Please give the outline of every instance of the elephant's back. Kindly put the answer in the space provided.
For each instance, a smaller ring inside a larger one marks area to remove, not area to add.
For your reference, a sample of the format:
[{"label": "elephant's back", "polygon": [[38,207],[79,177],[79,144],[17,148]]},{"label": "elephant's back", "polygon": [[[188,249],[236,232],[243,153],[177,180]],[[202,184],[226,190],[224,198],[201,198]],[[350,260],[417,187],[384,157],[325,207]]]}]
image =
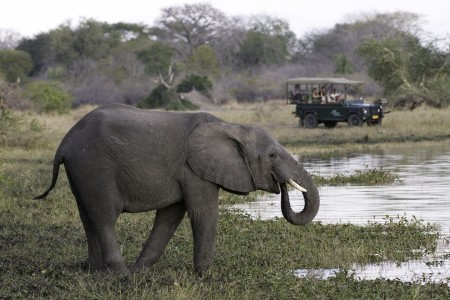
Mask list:
[{"label": "elephant's back", "polygon": [[136,155],[140,157],[144,154],[150,157],[168,157],[176,155],[181,155],[184,150],[184,142],[199,123],[220,121],[209,113],[185,113],[145,110],[122,104],[113,104],[99,107],[89,113],[77,122],[62,141],[60,148],[66,158],[79,159],[91,159],[100,153],[105,153],[110,157],[119,157],[125,155]]}]

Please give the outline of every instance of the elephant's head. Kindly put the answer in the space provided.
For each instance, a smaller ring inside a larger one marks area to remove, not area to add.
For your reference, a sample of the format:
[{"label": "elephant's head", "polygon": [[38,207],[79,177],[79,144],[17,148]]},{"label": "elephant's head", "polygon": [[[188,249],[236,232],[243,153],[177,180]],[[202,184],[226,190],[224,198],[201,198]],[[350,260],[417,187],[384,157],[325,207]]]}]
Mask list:
[{"label": "elephant's head", "polygon": [[[281,193],[282,212],[285,218],[291,223],[296,225],[305,224],[313,220],[319,209],[320,199],[318,191],[311,177],[305,169],[274,139],[262,129],[257,127],[235,125],[224,122],[215,122],[213,123],[205,123],[198,125],[188,138],[186,151],[189,165],[196,174],[202,178],[220,185],[226,190],[240,194],[246,194],[258,189],[274,193]],[[303,212],[295,213],[291,207],[287,190],[285,183],[289,183],[302,191],[305,202]]]}]

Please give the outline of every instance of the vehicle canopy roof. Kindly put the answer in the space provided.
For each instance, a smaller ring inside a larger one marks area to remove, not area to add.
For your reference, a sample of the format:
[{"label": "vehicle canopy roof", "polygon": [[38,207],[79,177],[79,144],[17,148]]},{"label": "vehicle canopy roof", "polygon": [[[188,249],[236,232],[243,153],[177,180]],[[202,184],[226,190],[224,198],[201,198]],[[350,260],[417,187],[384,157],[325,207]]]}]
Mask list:
[{"label": "vehicle canopy roof", "polygon": [[310,77],[300,77],[298,78],[294,78],[288,79],[286,83],[289,84],[333,84],[354,85],[358,85],[363,83],[362,81],[348,80],[350,79],[342,78],[335,78],[329,77],[331,78]]}]

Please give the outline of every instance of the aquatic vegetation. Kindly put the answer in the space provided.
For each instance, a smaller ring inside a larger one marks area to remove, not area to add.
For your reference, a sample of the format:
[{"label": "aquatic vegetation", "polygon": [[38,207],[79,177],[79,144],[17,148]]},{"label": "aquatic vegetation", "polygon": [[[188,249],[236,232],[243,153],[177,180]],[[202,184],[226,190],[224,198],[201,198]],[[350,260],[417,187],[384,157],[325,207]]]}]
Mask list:
[{"label": "aquatic vegetation", "polygon": [[401,179],[391,171],[380,168],[374,168],[376,169],[364,170],[356,170],[355,174],[338,174],[334,176],[330,177],[325,177],[318,175],[313,174],[313,178],[317,185],[331,185],[331,186],[352,184],[355,185],[382,185],[391,184],[399,181]]}]

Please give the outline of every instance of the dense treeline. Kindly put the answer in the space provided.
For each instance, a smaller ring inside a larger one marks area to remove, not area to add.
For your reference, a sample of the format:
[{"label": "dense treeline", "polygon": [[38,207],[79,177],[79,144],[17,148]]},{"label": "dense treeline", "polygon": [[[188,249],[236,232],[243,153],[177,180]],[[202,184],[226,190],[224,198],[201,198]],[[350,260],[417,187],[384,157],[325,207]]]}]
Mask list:
[{"label": "dense treeline", "polygon": [[101,104],[117,102],[148,107],[164,106],[179,109],[196,107],[181,101],[177,93],[190,91],[194,88],[216,103],[234,99],[240,101],[256,101],[284,98],[284,79],[302,76],[343,76],[366,81],[364,94],[371,96],[385,96],[396,101],[425,101],[437,107],[448,106],[450,100],[444,88],[450,86],[449,52],[437,46],[439,40],[427,40],[422,36],[418,15],[404,12],[364,15],[324,31],[311,32],[300,38],[292,32],[287,22],[270,16],[246,17],[229,17],[209,4],[189,4],[162,9],[160,18],[152,25],[121,23],[110,24],[82,18],[77,26],[65,22],[56,28],[29,38],[20,38],[17,34],[0,29],[0,99],[10,107],[23,108],[35,107],[46,110],[42,105],[61,95],[76,106],[82,104]]}]

